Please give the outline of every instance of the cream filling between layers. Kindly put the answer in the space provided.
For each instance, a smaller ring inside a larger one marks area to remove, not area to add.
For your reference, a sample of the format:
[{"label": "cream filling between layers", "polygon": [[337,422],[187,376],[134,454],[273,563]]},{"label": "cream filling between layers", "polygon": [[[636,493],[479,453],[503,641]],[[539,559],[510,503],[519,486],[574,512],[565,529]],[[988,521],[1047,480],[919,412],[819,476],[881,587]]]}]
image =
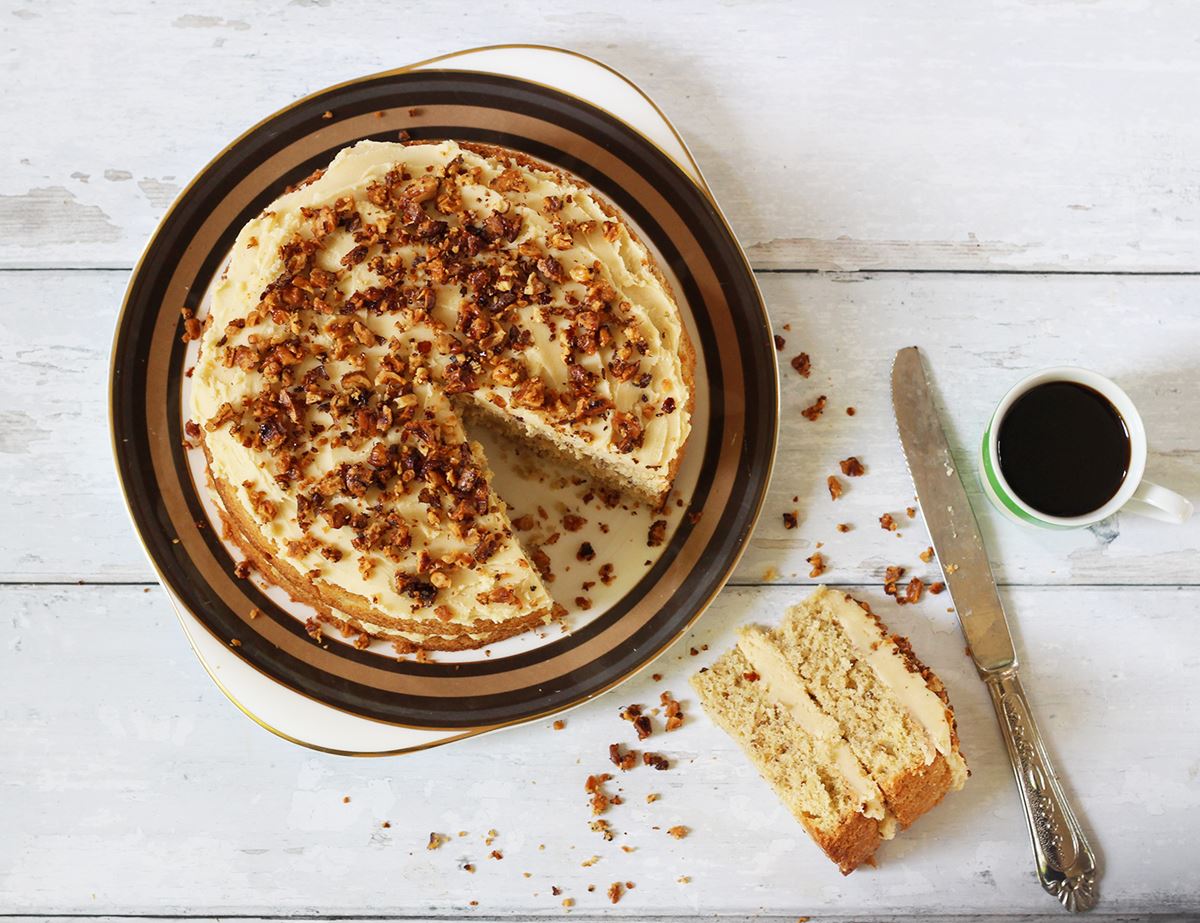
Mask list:
[{"label": "cream filling between layers", "polygon": [[836,720],[822,711],[809,695],[802,680],[762,629],[751,626],[741,629],[737,645],[743,656],[750,662],[764,687],[767,699],[783,707],[802,730],[810,736],[818,747],[824,748],[826,757],[835,767],[859,802],[859,813],[880,822],[880,835],[889,840],[896,834],[896,820],[886,808],[882,791],[861,765],[842,735]]},{"label": "cream filling between layers", "polygon": [[940,753],[948,762],[953,786],[957,791],[964,785],[968,773],[965,761],[953,746],[952,731],[946,703],[929,688],[922,674],[908,670],[907,663],[892,641],[882,632],[879,626],[855,600],[845,594],[820,586],[811,600],[821,606],[838,625],[861,659],[865,661],[879,679],[890,689],[902,706],[923,730],[927,738],[926,763],[932,763],[935,753]]}]

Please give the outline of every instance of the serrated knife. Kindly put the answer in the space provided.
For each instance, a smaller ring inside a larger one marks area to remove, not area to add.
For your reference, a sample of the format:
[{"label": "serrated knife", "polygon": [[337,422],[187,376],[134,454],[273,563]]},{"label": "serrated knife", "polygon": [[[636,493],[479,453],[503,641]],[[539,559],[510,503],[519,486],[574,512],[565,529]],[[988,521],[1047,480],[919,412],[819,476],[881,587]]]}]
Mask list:
[{"label": "serrated knife", "polygon": [[1094,907],[1098,899],[1096,858],[1066,797],[1044,747],[1018,675],[1018,661],[979,529],[936,409],[921,353],[915,346],[898,351],[892,368],[892,398],[899,436],[937,557],[973,660],[990,693],[1020,793],[1033,844],[1038,877],[1044,889],[1071,911],[1085,911]]}]

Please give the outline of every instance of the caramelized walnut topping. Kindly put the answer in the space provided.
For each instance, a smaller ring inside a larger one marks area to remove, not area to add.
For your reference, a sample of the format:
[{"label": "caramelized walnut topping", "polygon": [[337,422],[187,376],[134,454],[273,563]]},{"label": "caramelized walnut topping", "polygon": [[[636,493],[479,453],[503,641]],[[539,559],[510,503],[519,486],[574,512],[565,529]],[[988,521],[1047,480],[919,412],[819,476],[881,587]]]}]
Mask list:
[{"label": "caramelized walnut topping", "polygon": [[669,767],[669,763],[667,759],[659,754],[648,752],[643,753],[643,763],[659,771],[667,770]]},{"label": "caramelized walnut topping", "polygon": [[[811,364],[810,359],[807,353],[801,352],[790,361],[791,367],[804,378],[809,378],[811,371]],[[781,349],[781,346],[776,347]]]},{"label": "caramelized walnut topping", "polygon": [[931,584],[928,588],[929,593],[932,595],[940,595],[945,589],[945,584],[940,581]]},{"label": "caramelized walnut topping", "polygon": [[834,475],[829,475],[827,479],[827,485],[832,500],[836,501],[843,495],[844,489],[840,480]]}]

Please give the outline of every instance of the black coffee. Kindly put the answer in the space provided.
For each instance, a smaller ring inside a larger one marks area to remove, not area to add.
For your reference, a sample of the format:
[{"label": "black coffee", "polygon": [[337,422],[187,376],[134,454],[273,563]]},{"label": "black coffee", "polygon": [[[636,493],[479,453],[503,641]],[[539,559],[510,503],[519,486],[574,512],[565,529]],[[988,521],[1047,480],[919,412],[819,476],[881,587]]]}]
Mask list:
[{"label": "black coffee", "polygon": [[999,465],[1005,479],[1019,498],[1035,509],[1052,516],[1073,517],[1088,514],[1106,504],[1118,491],[1128,471],[1130,459],[1130,437],[1120,412],[1102,395],[1090,387],[1071,382],[1051,382],[1034,387],[1015,401],[1001,422],[998,434]]}]

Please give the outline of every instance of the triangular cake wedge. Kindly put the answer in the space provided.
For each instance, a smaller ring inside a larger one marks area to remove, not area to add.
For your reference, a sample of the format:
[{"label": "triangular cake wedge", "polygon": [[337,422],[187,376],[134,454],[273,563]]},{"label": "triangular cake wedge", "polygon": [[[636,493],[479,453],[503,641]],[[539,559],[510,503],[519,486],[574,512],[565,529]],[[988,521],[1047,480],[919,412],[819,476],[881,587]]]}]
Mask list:
[{"label": "triangular cake wedge", "polygon": [[[218,494],[233,538],[258,570],[329,619],[372,635],[393,639],[401,650],[454,650],[491,643],[548,621],[556,608],[537,571],[516,540],[502,499],[491,489],[491,474],[479,445],[470,440],[444,393],[432,382],[417,340],[394,338],[357,353],[362,369],[345,367],[330,355],[298,365],[299,393],[262,380],[257,390],[238,389],[246,407],[219,381],[208,381],[204,394],[217,402],[215,408],[198,403],[204,423],[203,440],[211,482]],[[348,320],[369,334],[369,322],[335,317],[329,326]],[[305,406],[304,387],[322,398]],[[362,420],[389,417],[363,431]],[[210,365],[196,374],[215,374]]]},{"label": "triangular cake wedge", "polygon": [[748,626],[740,631],[737,646],[691,679],[708,715],[738,742],[776,793],[845,875],[869,859],[881,842],[937,804],[948,791],[961,788],[969,772],[959,748],[953,713],[940,680],[915,657],[906,639],[893,637],[867,607],[845,594],[821,587],[803,602],[789,609],[777,629]]}]

